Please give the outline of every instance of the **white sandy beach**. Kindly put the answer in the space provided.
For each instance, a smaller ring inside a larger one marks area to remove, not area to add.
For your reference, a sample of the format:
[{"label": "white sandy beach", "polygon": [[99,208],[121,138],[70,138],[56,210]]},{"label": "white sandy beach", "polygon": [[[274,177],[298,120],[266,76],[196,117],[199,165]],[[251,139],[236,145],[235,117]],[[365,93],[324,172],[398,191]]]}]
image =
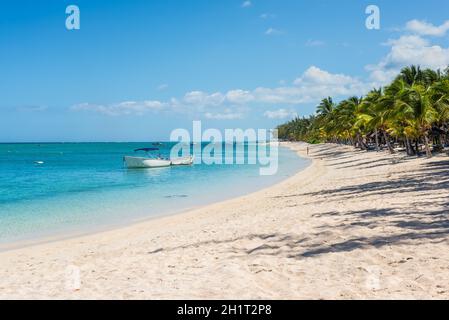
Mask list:
[{"label": "white sandy beach", "polygon": [[[8,251],[0,253],[0,298],[101,299],[313,299],[449,298],[449,156],[439,156],[432,159],[412,158],[384,153],[355,151],[352,147],[329,145],[309,146],[313,164],[292,178],[268,189],[240,198],[212,205],[186,213],[145,222],[120,229]],[[289,144],[304,155],[305,144]],[[80,285],[76,290],[76,271],[79,267]]]}]

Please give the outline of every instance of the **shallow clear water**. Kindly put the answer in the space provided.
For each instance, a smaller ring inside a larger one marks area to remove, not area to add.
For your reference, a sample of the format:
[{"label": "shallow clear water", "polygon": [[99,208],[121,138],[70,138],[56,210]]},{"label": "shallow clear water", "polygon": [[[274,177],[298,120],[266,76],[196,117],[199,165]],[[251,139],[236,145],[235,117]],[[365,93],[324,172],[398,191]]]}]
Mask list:
[{"label": "shallow clear water", "polygon": [[[133,150],[142,147],[152,147],[151,143],[67,143],[63,144],[0,144],[0,240],[2,244],[51,236],[62,236],[82,232],[88,232],[152,217],[179,212],[192,207],[246,194],[268,186],[287,178],[308,165],[308,161],[299,157],[293,152],[285,148],[279,148],[279,168],[277,174],[272,176],[259,176],[259,165],[213,165],[197,164],[193,166],[155,169],[128,170],[124,168],[122,160],[124,155],[133,155]],[[164,144],[159,152],[167,157],[172,144]],[[248,151],[243,154],[248,160]]]}]

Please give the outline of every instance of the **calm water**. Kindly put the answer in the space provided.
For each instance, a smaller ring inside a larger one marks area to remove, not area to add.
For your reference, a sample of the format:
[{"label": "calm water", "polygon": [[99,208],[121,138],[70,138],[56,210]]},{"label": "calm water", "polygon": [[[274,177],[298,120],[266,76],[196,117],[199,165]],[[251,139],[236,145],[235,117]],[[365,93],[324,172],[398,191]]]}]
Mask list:
[{"label": "calm water", "polygon": [[[259,165],[196,165],[189,167],[175,167],[156,169],[128,170],[124,168],[122,160],[124,155],[133,155],[133,150],[140,147],[152,147],[151,143],[67,143],[65,144],[0,144],[0,243],[4,244],[17,241],[35,239],[48,236],[62,236],[82,232],[88,232],[152,217],[179,212],[192,207],[249,193],[285,179],[306,166],[308,162],[286,148],[279,148],[279,170],[275,176],[259,176]],[[165,155],[169,154],[170,145],[165,143],[160,152]],[[44,164],[36,164],[40,160]]]}]

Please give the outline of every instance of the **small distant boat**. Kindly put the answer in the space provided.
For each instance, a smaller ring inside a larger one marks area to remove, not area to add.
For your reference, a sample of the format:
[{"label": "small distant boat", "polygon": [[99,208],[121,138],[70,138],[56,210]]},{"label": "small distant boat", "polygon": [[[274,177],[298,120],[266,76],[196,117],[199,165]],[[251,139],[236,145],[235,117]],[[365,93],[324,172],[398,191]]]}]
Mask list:
[{"label": "small distant boat", "polygon": [[34,164],[39,165],[45,164],[44,163],[44,161],[34,161]]},{"label": "small distant boat", "polygon": [[158,148],[143,148],[134,150],[136,152],[143,151],[147,153],[147,157],[143,157],[125,156],[124,158],[124,162],[127,168],[131,169],[146,168],[157,168],[168,167],[172,165],[171,160],[160,157],[154,157],[150,155],[150,151],[158,151]]},{"label": "small distant boat", "polygon": [[156,143],[152,143],[153,146],[162,146],[163,144],[164,143],[157,142]]},{"label": "small distant boat", "polygon": [[187,156],[189,157],[184,157],[173,159],[171,159],[172,165],[179,166],[183,166],[192,165],[194,161],[194,156]]}]

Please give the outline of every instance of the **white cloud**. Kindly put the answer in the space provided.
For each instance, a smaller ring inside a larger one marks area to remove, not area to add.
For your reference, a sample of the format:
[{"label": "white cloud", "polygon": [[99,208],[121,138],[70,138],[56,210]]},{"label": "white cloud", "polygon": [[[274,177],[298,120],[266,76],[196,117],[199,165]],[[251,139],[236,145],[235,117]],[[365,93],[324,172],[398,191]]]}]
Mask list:
[{"label": "white cloud", "polygon": [[405,29],[419,35],[426,36],[434,36],[441,37],[446,35],[446,34],[449,30],[449,21],[445,21],[442,25],[438,26],[436,26],[432,24],[425,21],[417,20],[416,19],[408,22],[407,21],[406,27]]},{"label": "white cloud", "polygon": [[107,105],[101,105],[85,103],[71,107],[75,111],[90,111],[112,116],[129,115],[143,115],[149,112],[155,113],[166,112],[196,116],[201,116],[211,119],[227,120],[244,118],[253,108],[263,107],[267,108],[274,104],[286,106],[276,111],[268,111],[264,116],[275,118],[288,114],[292,116],[291,106],[306,103],[316,103],[326,96],[342,97],[364,94],[372,88],[371,84],[362,82],[356,78],[341,74],[334,74],[313,66],[308,69],[290,85],[283,82],[282,86],[272,88],[260,87],[250,90],[237,89],[228,91],[224,93],[219,92],[209,93],[202,91],[189,91],[181,99],[174,97],[166,102],[156,101],[128,101]]},{"label": "white cloud", "polygon": [[77,111],[91,111],[100,113],[111,116],[130,115],[142,115],[148,112],[158,112],[163,110],[166,106],[165,104],[159,101],[127,101],[109,105],[104,105],[84,103],[72,106],[70,110]]},{"label": "white cloud", "polygon": [[308,69],[290,85],[286,85],[284,81],[282,86],[272,88],[266,87],[259,87],[252,90],[235,89],[224,93],[218,92],[210,94],[202,91],[193,91],[186,93],[182,100],[174,99],[169,103],[180,112],[185,111],[188,109],[192,112],[207,113],[207,118],[227,118],[231,116],[221,114],[224,108],[238,109],[239,116],[245,113],[242,107],[274,104],[293,105],[307,103],[317,103],[323,98],[328,96],[343,97],[354,95],[361,95],[372,89],[372,84],[363,82],[356,78],[342,74],[334,74],[313,66]]},{"label": "white cloud", "polygon": [[218,92],[211,94],[201,91],[193,91],[185,94],[183,101],[187,104],[193,105],[201,107],[212,107],[221,105],[224,101],[225,97],[222,93]]},{"label": "white cloud", "polygon": [[276,15],[268,13],[264,13],[259,16],[262,19],[271,19],[276,17]]},{"label": "white cloud", "polygon": [[[210,93],[200,90],[187,92],[179,97],[174,97],[164,102],[155,100],[141,101],[128,101],[105,105],[85,103],[73,106],[71,110],[80,111],[91,111],[113,116],[128,115],[143,115],[147,113],[154,113],[167,112],[210,119],[225,120],[239,119],[243,118],[255,110],[268,110],[263,113],[266,118],[277,119],[292,117],[296,114],[292,108],[302,104],[318,103],[323,97],[331,96],[336,99],[363,95],[373,88],[386,84],[396,76],[401,68],[412,64],[419,65],[424,68],[443,69],[449,65],[449,49],[429,41],[429,36],[444,36],[449,30],[449,21],[439,26],[435,26],[429,23],[416,20],[412,20],[407,23],[402,35],[383,44],[389,48],[388,53],[376,63],[365,66],[369,74],[369,80],[360,80],[359,78],[340,73],[332,73],[312,65],[291,83],[282,80],[278,86],[248,89],[238,88],[224,92],[216,92]],[[283,32],[270,27],[266,32],[267,35],[281,34]],[[309,40],[305,45],[314,46],[325,44],[318,40]],[[161,90],[167,85],[160,85]],[[262,14],[261,18],[269,17]]]},{"label": "white cloud", "polygon": [[391,51],[384,63],[387,65],[400,66],[414,64],[419,64],[424,67],[435,68],[443,68],[447,66],[449,62],[449,49],[436,45],[432,45],[426,40],[417,36],[404,36],[396,40],[390,41]]},{"label": "white cloud", "polygon": [[441,37],[446,35],[449,30],[449,21],[444,22],[441,26],[436,26],[428,22],[415,19],[407,22],[405,28],[401,29],[408,33],[400,35],[398,39],[389,39],[384,45],[390,47],[389,52],[376,64],[371,64],[366,66],[366,70],[370,72],[370,79],[379,86],[388,84],[400,71],[404,67],[411,65],[418,65],[423,68],[440,69],[445,69],[449,64],[449,49],[437,44],[431,42],[429,37]]},{"label": "white cloud", "polygon": [[361,95],[371,89],[372,84],[364,82],[354,77],[342,74],[334,74],[314,66],[312,66],[304,72],[302,76],[296,79],[294,83],[301,92],[304,97],[308,97],[311,102],[314,102],[321,99],[326,96],[340,96]]},{"label": "white cloud", "polygon": [[160,85],[156,88],[158,92],[159,91],[163,91],[167,89],[168,88],[168,84],[162,84]]},{"label": "white cloud", "polygon": [[254,90],[253,93],[258,101],[265,104],[295,104],[304,103],[308,101],[309,99],[303,95],[302,89],[296,87],[290,86],[291,87],[283,86],[285,87],[271,88],[259,87]]},{"label": "white cloud", "polygon": [[390,47],[390,51],[378,64],[366,66],[366,69],[371,72],[370,76],[372,80],[381,84],[385,84],[392,80],[403,67],[410,65],[419,65],[424,68],[439,69],[445,69],[449,64],[449,48],[445,48],[438,45],[431,44],[430,41],[418,35],[404,35],[396,39],[390,39],[385,45]]},{"label": "white cloud", "polygon": [[265,34],[270,36],[277,35],[282,35],[284,32],[280,30],[270,27],[271,28],[268,28],[265,32]]},{"label": "white cloud", "polygon": [[357,80],[349,76],[341,74],[332,74],[319,68],[315,66],[312,66],[304,72],[304,73],[301,77],[296,79],[294,82],[295,85],[313,84],[326,85],[344,85],[357,83]]},{"label": "white cloud", "polygon": [[264,116],[270,119],[282,119],[293,118],[297,117],[297,113],[293,110],[289,110],[281,108],[281,109],[276,110],[272,111],[266,111],[264,114]]},{"label": "white cloud", "polygon": [[317,103],[323,98],[328,96],[341,97],[356,95],[363,95],[373,87],[373,84],[364,82],[356,78],[341,74],[333,74],[323,70],[313,65],[305,71],[300,77],[295,80],[291,86],[283,86],[275,88],[267,88],[261,87],[257,88],[252,92],[257,102],[267,104],[290,104]]},{"label": "white cloud", "polygon": [[305,46],[310,47],[317,47],[324,46],[325,44],[325,42],[320,40],[308,40],[305,44]]},{"label": "white cloud", "polygon": [[113,115],[112,113],[108,112],[108,108],[106,106],[102,105],[93,104],[89,103],[79,103],[81,104],[73,105],[71,108],[72,111],[91,111],[101,113],[108,115]]},{"label": "white cloud", "polygon": [[220,113],[214,113],[208,112],[203,115],[208,119],[221,120],[233,120],[240,119],[244,118],[244,115],[241,113],[235,113],[228,111],[230,112]]},{"label": "white cloud", "polygon": [[247,8],[252,6],[252,2],[250,1],[244,1],[241,6],[243,8]]},{"label": "white cloud", "polygon": [[250,102],[254,100],[254,96],[248,91],[247,91],[239,89],[235,90],[227,91],[226,98],[230,103],[241,104],[245,104]]}]

